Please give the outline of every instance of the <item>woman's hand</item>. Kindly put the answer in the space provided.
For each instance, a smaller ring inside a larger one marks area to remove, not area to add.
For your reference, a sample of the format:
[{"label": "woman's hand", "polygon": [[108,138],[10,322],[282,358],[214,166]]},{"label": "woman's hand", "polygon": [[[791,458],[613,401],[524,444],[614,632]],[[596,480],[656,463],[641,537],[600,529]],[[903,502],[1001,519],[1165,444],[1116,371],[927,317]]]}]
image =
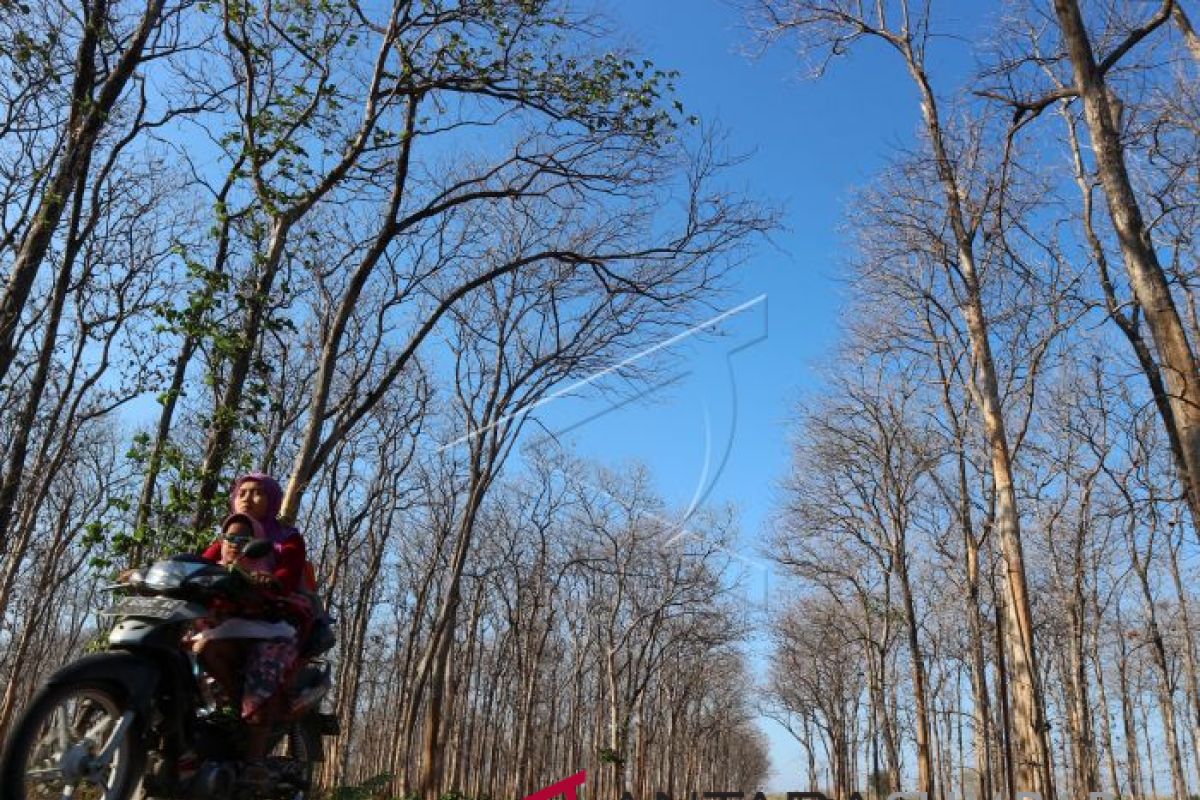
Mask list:
[{"label": "woman's hand", "polygon": [[278,590],[282,588],[280,582],[271,574],[267,572],[255,572],[250,575],[251,582],[256,588]]},{"label": "woman's hand", "polygon": [[221,544],[221,563],[227,565],[235,563],[239,556],[241,548],[237,543],[225,537]]}]

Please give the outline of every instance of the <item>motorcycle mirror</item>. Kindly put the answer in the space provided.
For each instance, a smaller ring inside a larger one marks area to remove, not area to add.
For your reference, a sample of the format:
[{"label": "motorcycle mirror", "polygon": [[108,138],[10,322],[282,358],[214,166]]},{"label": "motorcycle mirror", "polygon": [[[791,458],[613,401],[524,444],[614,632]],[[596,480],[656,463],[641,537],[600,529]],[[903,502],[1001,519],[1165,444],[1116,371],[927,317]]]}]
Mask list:
[{"label": "motorcycle mirror", "polygon": [[273,548],[272,543],[265,539],[256,539],[248,544],[242,552],[242,556],[252,559],[262,558],[270,554]]}]

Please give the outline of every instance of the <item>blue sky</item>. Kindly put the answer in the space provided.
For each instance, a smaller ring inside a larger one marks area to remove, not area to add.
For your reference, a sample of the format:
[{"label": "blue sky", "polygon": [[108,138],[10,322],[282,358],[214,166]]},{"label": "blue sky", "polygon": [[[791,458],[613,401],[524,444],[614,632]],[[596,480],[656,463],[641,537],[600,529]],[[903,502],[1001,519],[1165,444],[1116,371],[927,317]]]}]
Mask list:
[{"label": "blue sky", "polygon": [[[659,68],[680,70],[677,90],[688,111],[726,127],[732,149],[751,154],[731,177],[734,186],[784,206],[784,227],[739,270],[727,308],[746,302],[749,307],[721,322],[722,337],[690,340],[677,347],[680,381],[593,419],[594,408],[571,400],[541,415],[554,429],[572,428],[562,438],[583,454],[614,466],[634,460],[650,465],[666,498],[684,508],[701,487],[710,501],[731,502],[739,509],[743,554],[754,558],[788,464],[788,422],[798,398],[821,390],[817,369],[833,355],[845,287],[839,278],[844,260],[844,221],[854,188],[868,182],[895,148],[912,145],[919,120],[915,93],[894,54],[870,42],[834,64],[822,81],[806,80],[794,53],[779,45],[756,59],[746,55],[753,43],[737,8],[720,0],[614,0],[601,7],[624,33],[634,51],[653,60]],[[799,748],[781,727],[764,719],[761,723],[771,742],[774,773],[767,786],[770,790],[804,789]],[[972,65],[964,45],[948,41],[934,50],[945,90]],[[760,601],[782,581],[748,562],[744,570],[750,601]],[[984,13],[973,4],[957,4],[948,10],[962,18],[960,30],[979,32]],[[760,638],[751,644],[756,669],[763,670],[768,647]]]}]

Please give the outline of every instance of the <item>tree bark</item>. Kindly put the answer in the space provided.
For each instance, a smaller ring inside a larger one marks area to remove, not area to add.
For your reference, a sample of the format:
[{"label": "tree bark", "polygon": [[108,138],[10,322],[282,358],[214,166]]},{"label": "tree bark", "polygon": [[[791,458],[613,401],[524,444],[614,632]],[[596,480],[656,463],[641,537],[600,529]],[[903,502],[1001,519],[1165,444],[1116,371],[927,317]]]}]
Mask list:
[{"label": "tree bark", "polygon": [[1093,639],[1092,663],[1095,671],[1101,723],[1100,735],[1103,743],[1110,790],[1119,794],[1120,786],[1116,764],[1116,758],[1112,740],[1112,721],[1106,687],[1103,674],[1103,661],[1099,658],[1098,646]]},{"label": "tree bark", "polygon": [[46,257],[73,189],[87,170],[96,144],[127,85],[142,60],[145,46],[161,17],[165,0],[150,0],[133,35],[106,80],[98,88],[96,84],[96,59],[102,33],[109,29],[109,0],[95,0],[84,8],[83,34],[77,51],[70,112],[67,124],[66,144],[53,179],[42,194],[37,211],[17,250],[0,303],[0,384],[4,381],[15,357],[15,337],[18,324],[40,268]]},{"label": "tree bark", "polygon": [[[64,309],[76,260],[82,245],[78,235],[81,222],[87,170],[85,166],[72,193],[71,231],[52,291],[49,312],[34,374],[26,391],[25,401],[14,423],[14,432],[0,485],[0,538],[8,539],[11,534],[10,527],[24,475],[30,440],[50,373]],[[33,526],[21,526],[21,530],[12,540],[5,554],[5,567],[0,579],[0,626],[6,616],[15,579],[23,564],[33,532]]]},{"label": "tree bark", "polygon": [[1178,727],[1176,722],[1172,673],[1158,621],[1146,566],[1137,553],[1137,547],[1131,537],[1130,542],[1131,559],[1141,587],[1146,608],[1146,625],[1154,662],[1159,674],[1157,695],[1166,745],[1168,763],[1171,773],[1173,790],[1176,797],[1187,797],[1187,782],[1183,773],[1178,742]]},{"label": "tree bark", "polygon": [[1196,32],[1182,6],[1182,0],[1174,0],[1172,7],[1172,16],[1194,60],[1200,63],[1200,36]]},{"label": "tree bark", "polygon": [[1169,560],[1172,577],[1178,600],[1182,625],[1186,687],[1187,709],[1190,713],[1191,739],[1196,768],[1200,779],[1200,670],[1197,666],[1195,634],[1191,624],[1190,603],[1184,586],[1180,569],[1177,549],[1174,542],[1168,541]]},{"label": "tree bark", "polygon": [[230,369],[223,392],[213,413],[200,470],[201,477],[196,500],[196,509],[191,528],[198,533],[213,524],[213,508],[221,476],[236,430],[246,384],[250,376],[253,359],[268,310],[275,279],[281,264],[288,235],[293,221],[290,216],[276,217],[273,222],[267,248],[250,297],[246,298],[246,311],[238,337],[237,349],[230,363]]},{"label": "tree bark", "polygon": [[1067,126],[1075,179],[1081,193],[1082,205],[1082,219],[1085,236],[1097,267],[1108,314],[1128,341],[1145,377],[1168,439],[1169,446],[1184,489],[1194,529],[1200,530],[1200,497],[1193,492],[1189,472],[1189,466],[1169,390],[1163,379],[1163,374],[1139,325],[1137,311],[1140,307],[1135,298],[1132,309],[1126,309],[1127,304],[1118,299],[1110,273],[1108,258],[1095,228],[1093,218],[1093,187],[1084,165],[1075,119],[1071,114],[1064,111],[1063,116]]},{"label": "tree bark", "polygon": [[922,648],[918,636],[918,623],[914,600],[908,574],[907,557],[903,538],[901,538],[894,556],[904,604],[907,623],[906,630],[911,660],[914,700],[917,715],[916,736],[918,771],[918,790],[933,795],[935,791],[933,761],[930,738],[931,730],[930,708]]},{"label": "tree bark", "polygon": [[1125,743],[1127,777],[1130,795],[1140,797],[1145,796],[1141,773],[1138,737],[1128,673],[1128,654],[1124,639],[1125,633],[1119,613],[1117,619],[1118,657],[1117,663],[1118,681],[1121,703],[1123,736]]},{"label": "tree bark", "polygon": [[[182,395],[189,365],[200,343],[200,334],[197,329],[202,323],[205,315],[202,304],[193,304],[189,309],[183,326],[183,335],[175,361],[170,384],[160,399],[162,406],[140,491],[134,529],[136,533],[142,534],[149,525],[154,494],[169,440],[178,401]],[[229,254],[231,218],[227,213],[222,216],[217,248],[212,269],[214,275],[224,275]],[[234,176],[245,161],[244,155],[237,160],[218,193],[215,202],[216,207],[223,208],[234,185]],[[139,541],[131,555],[131,563],[136,566],[144,555]],[[206,286],[202,291],[212,291],[212,286]]]},{"label": "tree bark", "polygon": [[1200,378],[1191,344],[1175,304],[1165,272],[1160,263],[1129,175],[1105,76],[1097,63],[1078,3],[1074,0],[1054,0],[1054,8],[1073,69],[1075,87],[1082,100],[1098,173],[1134,294],[1143,311],[1157,350],[1172,412],[1177,428],[1187,474],[1188,494],[1193,504],[1200,503]]},{"label": "tree bark", "polygon": [[1049,767],[1049,748],[1045,724],[1045,711],[1038,666],[1010,448],[975,254],[973,231],[964,209],[965,201],[949,155],[935,97],[926,74],[908,39],[898,45],[920,94],[922,113],[947,207],[947,216],[956,249],[957,269],[965,294],[959,308],[965,322],[972,351],[973,372],[971,386],[981,414],[989,450],[996,511],[994,520],[1004,558],[1008,601],[1003,605],[1008,618],[1005,628],[1012,699],[1012,729],[1014,736],[1016,790],[1039,791],[1046,800],[1053,799],[1053,780]]}]

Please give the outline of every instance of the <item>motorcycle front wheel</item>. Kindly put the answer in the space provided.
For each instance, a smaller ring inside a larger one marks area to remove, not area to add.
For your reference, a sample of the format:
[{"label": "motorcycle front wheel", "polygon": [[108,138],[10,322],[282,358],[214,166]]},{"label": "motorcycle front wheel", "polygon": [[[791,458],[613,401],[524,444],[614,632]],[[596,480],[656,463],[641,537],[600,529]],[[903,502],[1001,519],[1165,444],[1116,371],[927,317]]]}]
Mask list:
[{"label": "motorcycle front wheel", "polygon": [[0,795],[7,800],[48,800],[55,798],[78,800],[127,800],[137,783],[144,755],[136,733],[138,720],[123,692],[114,685],[98,681],[78,680],[49,687],[39,693],[12,730],[0,766]]}]

